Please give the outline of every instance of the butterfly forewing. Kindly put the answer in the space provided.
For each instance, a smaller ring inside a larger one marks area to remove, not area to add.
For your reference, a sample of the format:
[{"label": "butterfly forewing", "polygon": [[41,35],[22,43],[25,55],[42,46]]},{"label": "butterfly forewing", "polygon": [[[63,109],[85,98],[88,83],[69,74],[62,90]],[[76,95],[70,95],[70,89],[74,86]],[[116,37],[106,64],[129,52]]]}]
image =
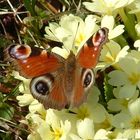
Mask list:
[{"label": "butterfly forewing", "polygon": [[[17,45],[11,45],[13,46],[9,46],[5,51],[5,56],[6,60],[12,62],[14,65],[15,69],[19,71],[20,75],[24,76],[26,78],[31,78],[45,74],[51,72],[56,71],[60,66],[61,68],[61,64],[58,58],[54,55],[50,53],[43,49],[35,47],[29,47],[28,45],[28,48],[30,48],[30,53],[29,51],[25,51],[27,48],[27,45],[18,45],[18,48]],[[23,49],[23,46],[25,50],[23,51],[21,51],[21,46]],[[29,53],[31,54],[28,54]]]},{"label": "butterfly forewing", "polygon": [[77,57],[77,60],[81,66],[82,67],[87,68],[91,68],[95,67],[98,61],[100,54],[101,49],[104,44],[108,41],[108,29],[106,28],[102,28],[98,30],[97,33],[96,33],[90,37],[87,41],[83,46],[80,51]]}]

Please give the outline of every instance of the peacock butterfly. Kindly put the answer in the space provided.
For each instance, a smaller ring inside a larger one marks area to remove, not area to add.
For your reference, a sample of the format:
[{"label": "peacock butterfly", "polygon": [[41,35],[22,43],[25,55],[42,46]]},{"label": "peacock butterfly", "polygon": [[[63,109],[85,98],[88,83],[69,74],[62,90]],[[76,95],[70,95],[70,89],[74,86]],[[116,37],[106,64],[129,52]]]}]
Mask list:
[{"label": "peacock butterfly", "polygon": [[71,50],[67,60],[57,54],[53,53],[41,48],[25,45],[17,44],[12,45],[5,49],[6,60],[12,62],[14,65],[16,70],[18,70],[20,74],[26,78],[32,79],[30,83],[30,90],[34,98],[43,104],[46,109],[51,108],[60,110],[64,108],[74,107],[78,106],[86,100],[88,93],[89,88],[91,87],[94,82],[94,74],[92,70],[97,64],[102,46],[107,42],[108,38],[108,29],[104,27],[100,29],[88,39],[79,52],[76,56]]}]

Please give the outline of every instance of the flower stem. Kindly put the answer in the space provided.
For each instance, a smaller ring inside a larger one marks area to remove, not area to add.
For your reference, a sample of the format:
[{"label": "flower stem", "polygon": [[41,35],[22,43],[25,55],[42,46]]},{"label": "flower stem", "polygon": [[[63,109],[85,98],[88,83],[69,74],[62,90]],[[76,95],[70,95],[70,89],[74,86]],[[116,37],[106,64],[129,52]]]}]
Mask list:
[{"label": "flower stem", "polygon": [[119,11],[119,13],[124,23],[126,30],[131,38],[132,38],[133,41],[137,40],[137,34],[135,30],[135,25],[134,21],[133,16],[129,14],[130,15],[126,14],[128,12],[125,12],[123,8],[120,8]]}]

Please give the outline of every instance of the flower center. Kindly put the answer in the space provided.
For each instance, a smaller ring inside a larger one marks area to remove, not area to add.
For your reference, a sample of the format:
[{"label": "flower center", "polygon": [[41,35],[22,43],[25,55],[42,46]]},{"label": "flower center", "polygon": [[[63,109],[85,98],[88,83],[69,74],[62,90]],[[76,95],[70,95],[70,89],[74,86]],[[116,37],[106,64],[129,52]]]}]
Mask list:
[{"label": "flower center", "polygon": [[83,119],[89,116],[89,112],[86,106],[83,106],[79,108],[77,115],[79,119]]},{"label": "flower center", "polygon": [[124,99],[122,100],[121,101],[121,105],[126,108],[128,107],[128,100]]},{"label": "flower center", "polygon": [[105,61],[108,62],[115,62],[115,57],[114,57],[109,54],[108,53],[105,57]]},{"label": "flower center", "polygon": [[135,116],[131,121],[132,128],[135,129],[140,129],[140,116]]},{"label": "flower center", "polygon": [[109,139],[115,139],[117,135],[115,132],[111,132],[113,133],[108,133],[107,136]]},{"label": "flower center", "polygon": [[54,140],[60,140],[60,139],[62,135],[62,130],[61,130],[57,128],[58,129],[54,129],[52,130],[52,134],[54,138]]},{"label": "flower center", "polygon": [[131,83],[133,84],[137,84],[137,83],[140,79],[140,74],[134,73],[132,73],[128,78]]},{"label": "flower center", "polygon": [[80,46],[81,42],[85,39],[85,35],[82,33],[80,33],[76,38],[75,42],[75,46]]}]

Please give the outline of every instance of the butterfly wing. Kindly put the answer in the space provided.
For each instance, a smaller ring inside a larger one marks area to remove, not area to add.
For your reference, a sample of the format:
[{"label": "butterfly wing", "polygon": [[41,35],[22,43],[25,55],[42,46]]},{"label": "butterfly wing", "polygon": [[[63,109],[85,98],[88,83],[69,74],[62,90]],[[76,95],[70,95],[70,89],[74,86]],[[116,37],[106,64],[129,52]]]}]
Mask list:
[{"label": "butterfly wing", "polygon": [[15,69],[19,71],[20,75],[24,76],[26,78],[31,78],[51,72],[57,70],[61,65],[59,59],[53,54],[48,53],[46,50],[39,48],[35,47],[31,47],[27,45],[12,45],[6,49],[5,52],[6,60],[12,62],[14,65]]},{"label": "butterfly wing", "polygon": [[56,71],[57,72],[52,73],[48,73],[44,75],[37,77],[33,78],[30,84],[31,94],[32,92],[33,97],[37,99],[37,100],[43,104],[46,109],[51,108],[57,109],[59,110],[66,107],[67,103],[67,99],[64,92],[63,81],[63,77],[60,73]]},{"label": "butterfly wing", "polygon": [[104,27],[104,28],[99,29],[96,34],[92,35],[83,46],[78,55],[77,56],[77,60],[81,66],[82,67],[86,68],[90,68],[95,67],[98,61],[100,54],[101,49],[104,44],[108,41],[108,29]]},{"label": "butterfly wing", "polygon": [[[108,29],[106,28],[101,28],[101,29],[97,31],[97,33],[91,36],[83,46],[76,58],[77,62],[77,69],[75,72],[75,85],[74,92],[72,100],[72,105],[74,106],[78,106],[87,99],[88,92],[90,88],[93,84],[95,80],[94,74],[91,68],[95,67],[98,61],[101,49],[105,42],[106,44],[108,37]],[[79,73],[79,69],[81,69],[81,73],[80,71]],[[80,66],[78,66],[79,63]],[[80,75],[78,74],[80,73]]]},{"label": "butterfly wing", "polygon": [[12,45],[6,49],[5,52],[6,60],[7,60],[13,63],[16,69],[17,70],[18,70],[21,75],[27,78],[32,78],[30,85],[30,90],[34,98],[35,98],[40,102],[43,104],[46,109],[51,108],[59,109],[59,110],[63,108],[67,105],[67,100],[64,93],[64,86],[62,86],[64,82],[62,79],[64,79],[62,70],[63,68],[64,62],[63,58],[54,54],[49,54],[46,50],[39,48],[35,47],[31,47],[27,45]]}]

